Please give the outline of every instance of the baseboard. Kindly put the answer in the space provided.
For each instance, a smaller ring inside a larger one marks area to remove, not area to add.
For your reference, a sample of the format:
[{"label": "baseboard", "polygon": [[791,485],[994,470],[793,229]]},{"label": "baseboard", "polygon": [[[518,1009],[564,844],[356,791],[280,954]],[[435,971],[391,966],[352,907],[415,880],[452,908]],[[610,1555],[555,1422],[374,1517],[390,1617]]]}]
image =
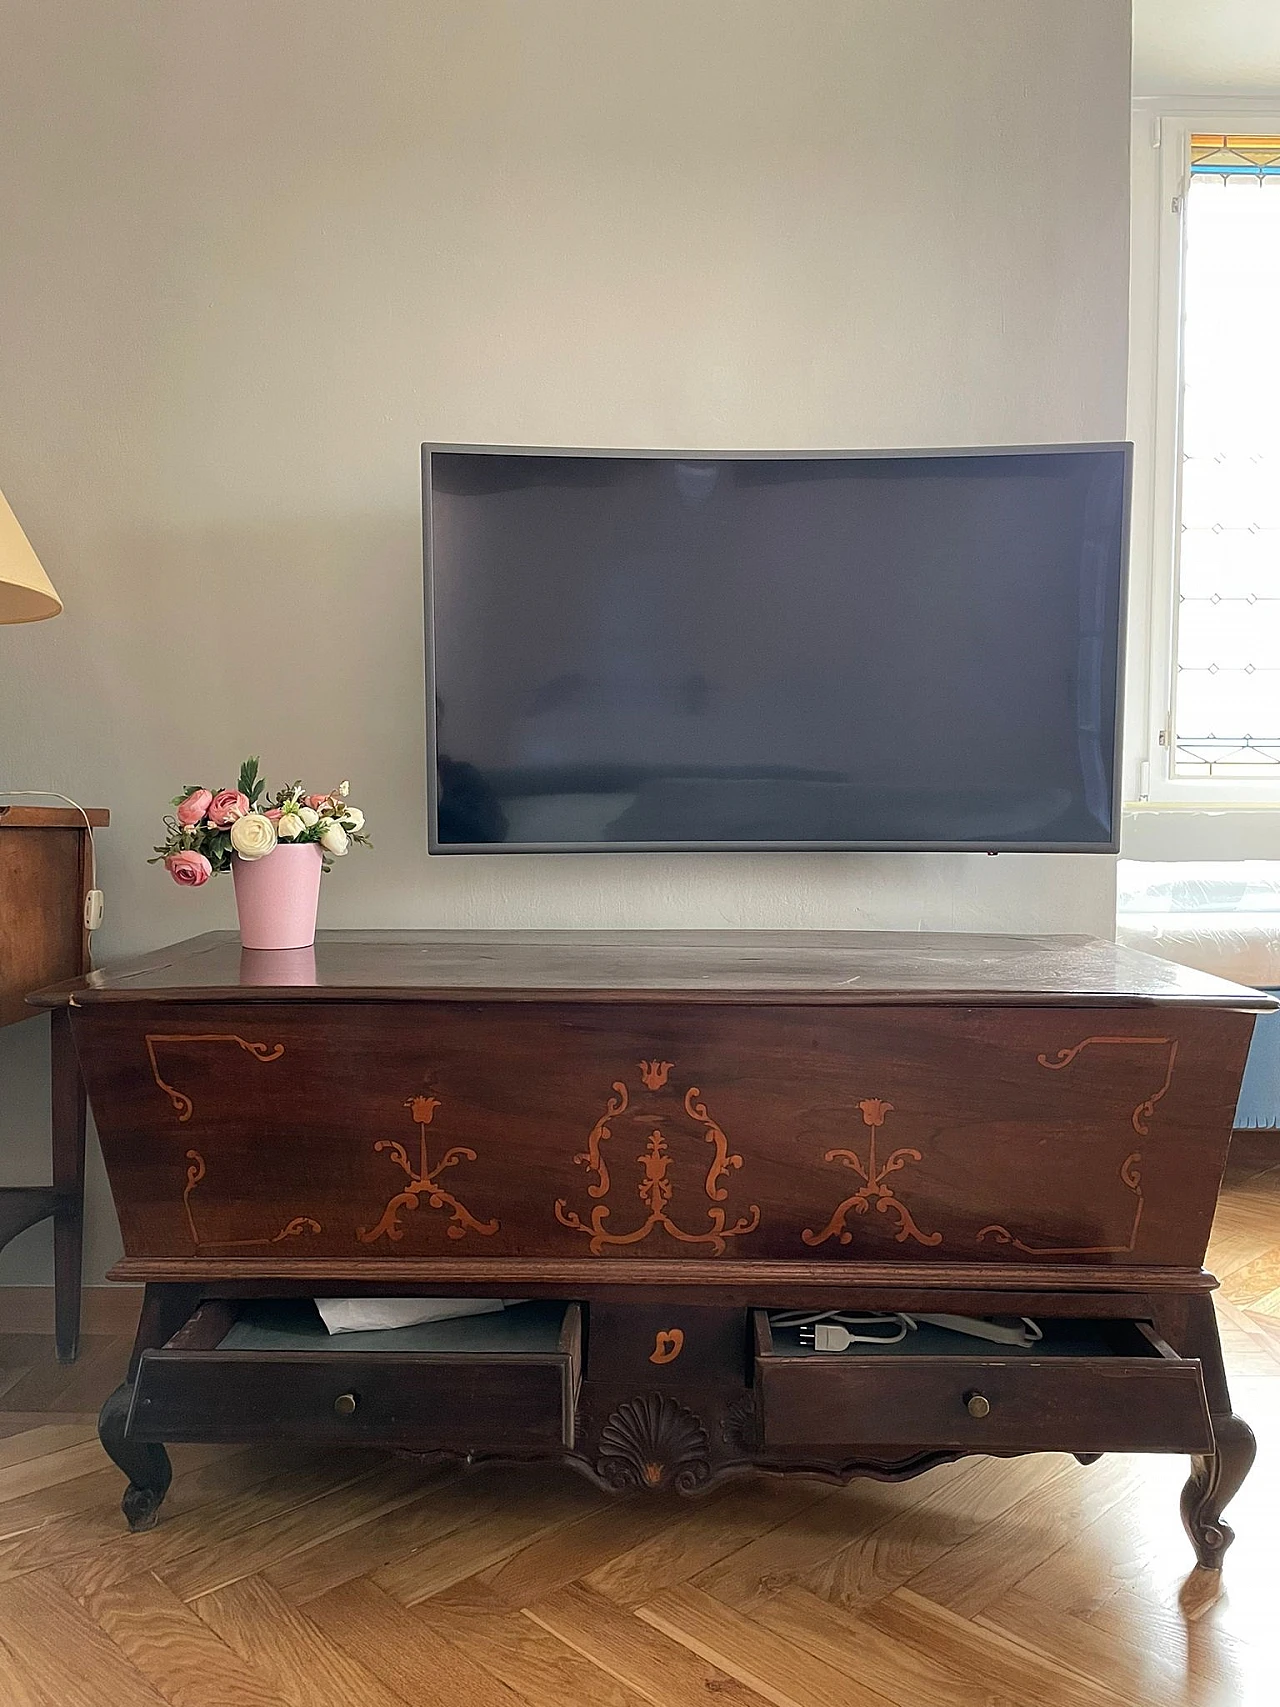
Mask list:
[{"label": "baseboard", "polygon": [[[123,1285],[100,1285],[83,1288],[81,1334],[132,1334],[135,1330],[143,1296],[142,1287]],[[54,1333],[54,1289],[50,1286],[0,1286],[0,1333]]]}]

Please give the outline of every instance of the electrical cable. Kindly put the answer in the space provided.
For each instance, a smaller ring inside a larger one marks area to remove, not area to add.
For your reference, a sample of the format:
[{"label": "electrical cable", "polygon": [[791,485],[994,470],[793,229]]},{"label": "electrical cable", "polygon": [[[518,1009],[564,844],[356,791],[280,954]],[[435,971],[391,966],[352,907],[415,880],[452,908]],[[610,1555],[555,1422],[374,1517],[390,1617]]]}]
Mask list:
[{"label": "electrical cable", "polygon": [[[859,1344],[895,1345],[924,1323],[966,1336],[1004,1345],[1027,1348],[1043,1339],[1043,1332],[1036,1322],[1024,1316],[1015,1323],[943,1313],[915,1312],[851,1312],[831,1310],[812,1312],[769,1312],[771,1326],[797,1329],[801,1344],[811,1344],[818,1351],[839,1352]],[[876,1327],[886,1331],[870,1333],[856,1330]]]},{"label": "electrical cable", "polygon": [[89,969],[92,970],[92,936],[101,924],[104,910],[104,897],[96,882],[96,846],[93,826],[87,811],[79,802],[58,791],[0,788],[0,798],[53,800],[60,801],[79,813],[84,822],[88,837],[88,881],[84,900],[83,917],[84,927],[88,940]]}]

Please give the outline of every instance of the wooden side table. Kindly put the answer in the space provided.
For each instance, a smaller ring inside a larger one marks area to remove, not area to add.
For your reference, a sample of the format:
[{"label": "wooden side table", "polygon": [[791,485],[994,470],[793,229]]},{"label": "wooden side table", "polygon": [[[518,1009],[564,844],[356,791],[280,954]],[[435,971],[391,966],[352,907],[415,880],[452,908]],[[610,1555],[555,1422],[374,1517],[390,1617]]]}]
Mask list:
[{"label": "wooden side table", "polygon": [[[84,928],[84,906],[92,865],[89,833],[82,815],[73,809],[0,805],[0,1027],[35,1017],[25,997],[55,979],[82,975],[89,968],[88,935]],[[51,1014],[51,1105],[52,1185],[0,1188],[0,1249],[26,1228],[51,1215],[54,1221],[56,1346],[60,1362],[71,1362],[76,1357],[80,1324],[86,1100],[66,1010]],[[87,818],[95,829],[109,825],[108,811],[89,808]]]}]

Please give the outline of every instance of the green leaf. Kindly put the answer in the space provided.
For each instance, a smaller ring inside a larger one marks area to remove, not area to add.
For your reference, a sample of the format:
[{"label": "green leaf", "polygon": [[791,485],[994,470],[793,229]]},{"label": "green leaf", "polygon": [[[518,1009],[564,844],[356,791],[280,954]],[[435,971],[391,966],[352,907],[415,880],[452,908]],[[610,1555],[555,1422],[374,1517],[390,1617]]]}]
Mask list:
[{"label": "green leaf", "polygon": [[253,755],[243,762],[239,772],[238,788],[249,800],[251,807],[256,805],[259,798],[266,786],[265,781],[260,775],[259,758]]}]

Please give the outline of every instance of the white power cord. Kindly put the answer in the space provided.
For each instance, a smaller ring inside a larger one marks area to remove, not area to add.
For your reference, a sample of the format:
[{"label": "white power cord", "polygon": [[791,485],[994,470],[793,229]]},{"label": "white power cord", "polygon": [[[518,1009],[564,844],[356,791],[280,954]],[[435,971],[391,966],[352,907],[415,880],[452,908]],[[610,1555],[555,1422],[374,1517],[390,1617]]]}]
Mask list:
[{"label": "white power cord", "polygon": [[104,895],[96,884],[96,849],[93,825],[85,808],[72,798],[56,791],[28,790],[0,788],[0,798],[53,800],[60,801],[79,813],[84,822],[88,837],[89,860],[88,865],[88,884],[84,901],[83,916],[84,930],[91,936],[101,926],[104,914]]},{"label": "white power cord", "polygon": [[[1031,1319],[1023,1316],[1014,1323],[942,1313],[831,1312],[770,1312],[771,1325],[782,1328],[797,1328],[800,1341],[822,1352],[842,1352],[857,1344],[897,1345],[923,1323],[989,1342],[1026,1348],[1043,1339],[1042,1329]],[[869,1328],[880,1329],[875,1332],[857,1331]]]},{"label": "white power cord", "polygon": [[[828,1311],[824,1312],[787,1312],[770,1314],[771,1325],[784,1328],[793,1327],[798,1329],[801,1343],[813,1344],[818,1350],[841,1351],[856,1343],[891,1345],[900,1342],[916,1325],[912,1318],[898,1313],[860,1313]],[[857,1332],[858,1328],[879,1328],[879,1332]]]},{"label": "white power cord", "polygon": [[913,1319],[898,1316],[896,1330],[885,1336],[854,1332],[834,1322],[824,1322],[800,1328],[799,1337],[802,1344],[812,1344],[817,1351],[838,1353],[846,1350],[852,1344],[894,1344],[906,1338],[907,1334],[917,1326]]}]

